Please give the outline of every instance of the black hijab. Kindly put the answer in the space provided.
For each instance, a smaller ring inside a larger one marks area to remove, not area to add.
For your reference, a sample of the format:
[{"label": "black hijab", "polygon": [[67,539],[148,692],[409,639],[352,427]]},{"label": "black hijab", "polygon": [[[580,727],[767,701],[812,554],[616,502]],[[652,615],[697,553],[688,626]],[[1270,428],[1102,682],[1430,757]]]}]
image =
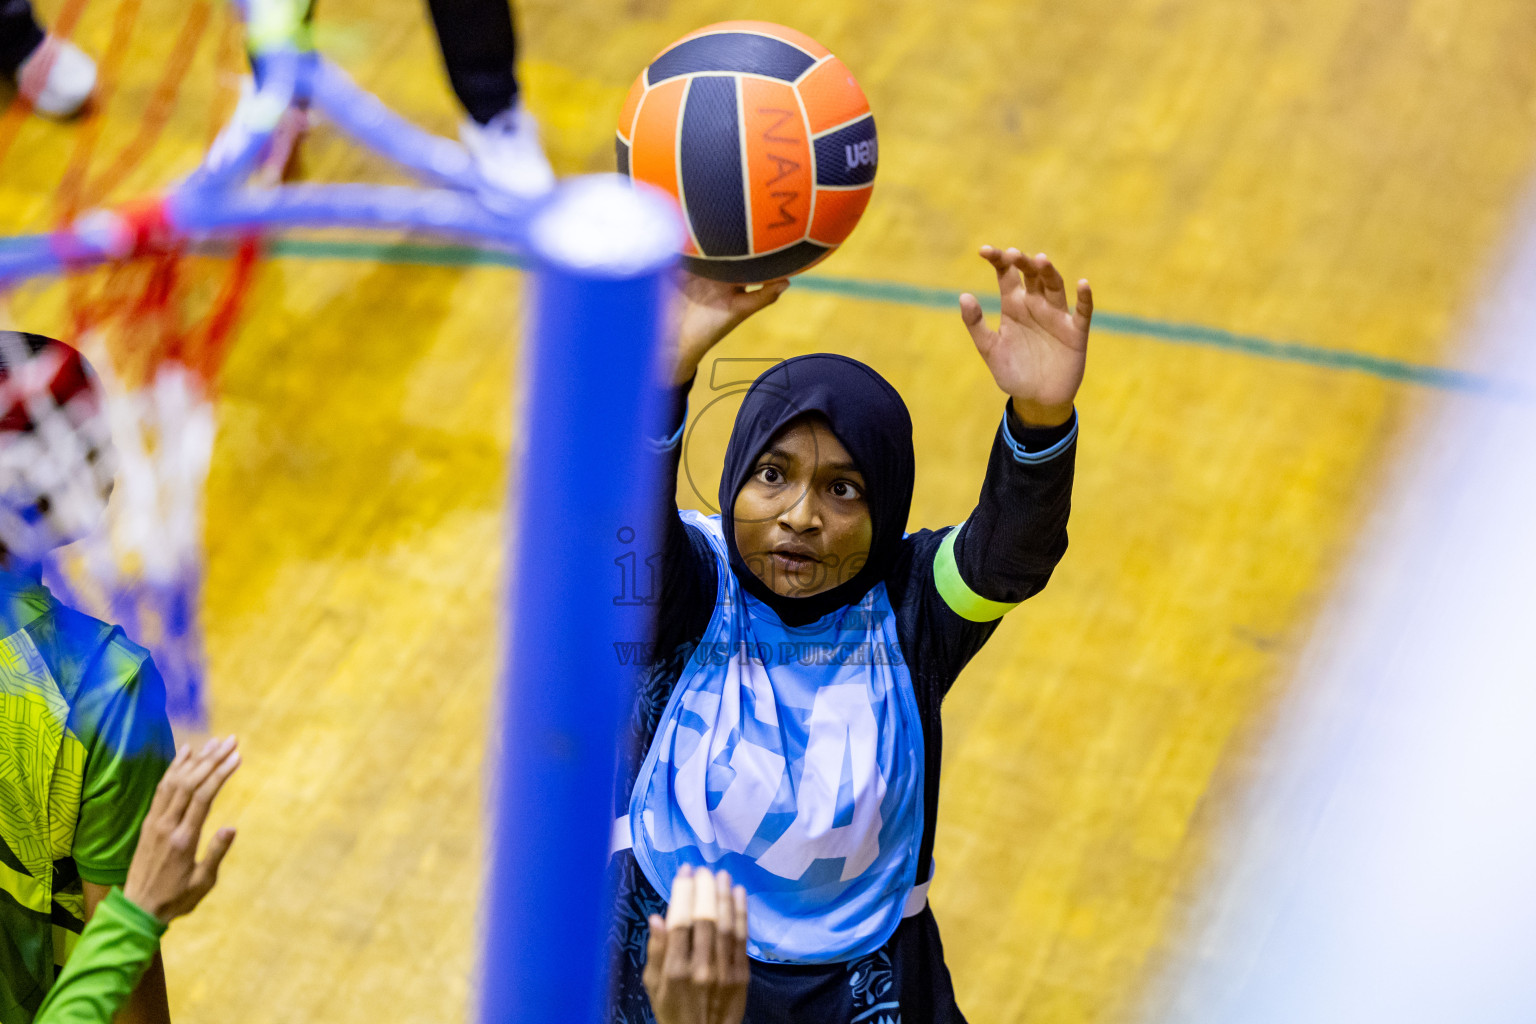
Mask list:
[{"label": "black hijab", "polygon": [[[910,414],[898,392],[870,366],[840,355],[813,354],[789,359],[765,371],[750,387],[736,418],[724,461],[719,494],[723,530],[733,572],[747,591],[773,609],[788,626],[805,625],[841,606],[856,603],[891,571],[898,554],[909,514],[914,482],[914,460]],[[863,477],[872,524],[872,541],[867,560],[856,575],[828,591],[808,597],[784,597],[776,594],[753,573],[736,548],[733,513],[736,497],[750,477],[757,460],[773,438],[794,420],[809,414],[820,414],[853,458]]]}]

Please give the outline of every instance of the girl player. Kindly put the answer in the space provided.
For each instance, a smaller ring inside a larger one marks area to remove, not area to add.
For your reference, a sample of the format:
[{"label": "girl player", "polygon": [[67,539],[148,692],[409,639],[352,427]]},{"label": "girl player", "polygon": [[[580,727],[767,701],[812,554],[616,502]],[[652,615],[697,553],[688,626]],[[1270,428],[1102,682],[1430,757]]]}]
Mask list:
[{"label": "girl player", "polygon": [[[678,511],[668,492],[655,660],[640,688],[613,827],[619,912],[614,935],[614,1021],[649,1021],[641,980],[647,920],[668,902],[671,880],[684,865],[726,871],[750,893],[752,962],[746,1021],[962,1021],[928,901],[941,755],[940,701],[1005,612],[1042,589],[1065,549],[1077,430],[1073,401],[1083,376],[1091,310],[1088,282],[1078,282],[1075,311],[1069,308],[1062,278],[1047,258],[984,247],[980,253],[995,269],[1003,305],[1000,327],[990,328],[974,295],[960,296],[961,318],[1007,401],[977,507],[960,527],[905,533],[915,475],[910,419],[900,395],[871,368],[839,355],[796,357],[770,368],[751,386],[736,419],[721,475],[718,517]],[[688,384],[705,352],[748,316],[778,299],[787,281],[751,293],[693,278],[685,287],[675,370],[674,433],[665,443],[675,480]]]}]

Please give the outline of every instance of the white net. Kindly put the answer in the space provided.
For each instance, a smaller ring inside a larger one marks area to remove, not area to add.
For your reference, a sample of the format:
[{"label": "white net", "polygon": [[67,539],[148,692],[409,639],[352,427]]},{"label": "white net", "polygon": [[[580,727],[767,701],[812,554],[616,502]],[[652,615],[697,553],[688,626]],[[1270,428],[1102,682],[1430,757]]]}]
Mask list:
[{"label": "white net", "polygon": [[55,551],[45,565],[45,578],[56,592],[67,592],[76,604],[122,626],[131,638],[151,649],[167,686],[168,711],[179,721],[198,723],[204,718],[205,655],[200,615],[203,574],[203,498],[215,431],[214,407],[200,379],[178,361],[163,362],[144,386],[129,390],[109,367],[112,361],[98,332],[82,346],[100,371],[107,395],[107,415],[117,454],[117,482],[105,523],[75,543]]},{"label": "white net", "polygon": [[0,345],[7,428],[0,436],[0,539],[13,566],[36,573],[64,603],[121,627],[129,637],[150,650],[166,685],[168,710],[175,721],[195,728],[205,723],[205,654],[200,611],[204,576],[204,491],[214,444],[216,382],[258,254],[257,243],[248,240],[229,258],[162,251],[70,279],[72,331],[68,346],[33,335],[5,333]]}]

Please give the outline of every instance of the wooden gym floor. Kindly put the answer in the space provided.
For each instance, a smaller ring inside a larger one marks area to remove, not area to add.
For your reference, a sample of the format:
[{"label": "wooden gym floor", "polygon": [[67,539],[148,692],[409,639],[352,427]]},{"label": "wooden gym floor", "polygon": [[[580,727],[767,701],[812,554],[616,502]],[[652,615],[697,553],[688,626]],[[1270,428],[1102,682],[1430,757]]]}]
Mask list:
[{"label": "wooden gym floor", "polygon": [[[1464,324],[1536,162],[1536,8],[1519,0],[1059,2],[539,0],[519,4],[527,95],[561,174],[611,168],[613,121],[628,83],[653,53],[682,32],[725,17],[764,17],[808,31],[842,56],[871,95],[884,157],[873,204],[843,253],[723,347],[724,358],[774,358],[826,348],[869,360],[899,387],[914,412],[920,469],[912,526],[952,524],[968,512],[1002,403],[944,294],[990,285],[973,249],[985,242],[1049,251],[1069,275],[1091,277],[1102,313],[1080,407],[1083,427],[1070,551],[1047,592],[1012,615],[951,696],[935,903],[963,1007],[975,1022],[1105,1022],[1135,1019],[1159,965],[1177,953],[1231,793],[1407,429],[1446,382],[1423,368],[1457,366]],[[242,832],[217,892],[165,941],[173,1009],[179,1022],[457,1022],[468,1014],[480,883],[482,757],[493,674],[521,280],[505,267],[423,265],[432,254],[371,239],[349,248],[299,241],[263,264],[221,386],[220,430],[208,492],[208,623],[214,727],[242,735],[247,764],[219,808]],[[51,126],[12,107],[0,115],[0,231],[42,230],[80,206],[149,192],[190,169],[233,102],[241,58],[225,9],[204,0],[44,0],[40,8],[104,62],[99,108],[80,124]],[[320,45],[398,111],[447,134],[457,118],[422,5],[324,0]],[[321,125],[305,146],[303,174],[314,180],[397,179]],[[49,333],[64,329],[62,287],[23,288],[0,307],[0,323]],[[709,495],[729,416],[715,409],[690,460]]]}]

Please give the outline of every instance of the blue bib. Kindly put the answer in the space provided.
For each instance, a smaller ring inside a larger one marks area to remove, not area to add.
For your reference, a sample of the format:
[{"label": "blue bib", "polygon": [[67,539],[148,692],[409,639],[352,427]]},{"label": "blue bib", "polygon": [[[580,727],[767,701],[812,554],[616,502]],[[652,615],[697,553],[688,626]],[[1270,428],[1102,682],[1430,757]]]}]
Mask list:
[{"label": "blue bib", "polygon": [[750,955],[762,961],[836,964],[876,951],[893,935],[914,884],[923,826],[923,737],[911,681],[896,636],[894,614],[883,582],[861,600],[805,627],[788,628],[769,607],[743,591],[730,569],[719,517],[684,511],[683,519],[705,532],[717,559],[718,601],[704,636],[674,689],[631,793],[629,825],[634,854],[651,884],[669,901],[671,882],[681,864],[725,869],[749,891]]}]

